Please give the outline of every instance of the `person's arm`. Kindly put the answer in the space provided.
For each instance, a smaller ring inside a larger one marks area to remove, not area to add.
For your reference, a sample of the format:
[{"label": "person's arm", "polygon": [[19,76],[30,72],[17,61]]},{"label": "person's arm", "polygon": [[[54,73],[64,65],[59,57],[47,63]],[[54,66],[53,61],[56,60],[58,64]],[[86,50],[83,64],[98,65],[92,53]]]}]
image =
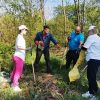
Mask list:
[{"label": "person's arm", "polygon": [[66,40],[67,44],[66,48],[70,49],[69,48],[69,45],[68,45],[71,40],[73,36],[74,32],[71,32],[69,37],[68,35],[67,42]]},{"label": "person's arm", "polygon": [[43,48],[44,46],[43,40],[42,42],[39,38],[39,33],[37,33],[35,38],[34,41],[37,46],[40,44]]},{"label": "person's arm", "polygon": [[18,37],[16,40],[16,49],[23,50],[24,51],[28,51],[32,50],[32,47],[30,47],[26,48],[23,40],[21,37]]},{"label": "person's arm", "polygon": [[35,38],[34,41],[37,46],[39,43],[39,33],[37,33]]},{"label": "person's arm", "polygon": [[81,49],[85,51],[87,51],[87,50],[91,45],[93,41],[89,36],[86,41],[82,47]]},{"label": "person's arm", "polygon": [[17,46],[17,49],[27,51],[31,51],[32,49],[32,47],[25,48],[21,46]]},{"label": "person's arm", "polygon": [[80,41],[79,48],[80,50],[83,44],[83,41]]},{"label": "person's arm", "polygon": [[67,43],[68,42],[71,40],[71,36],[70,35],[67,39]]},{"label": "person's arm", "polygon": [[50,35],[50,39],[56,46],[58,43],[58,42],[51,33]]},{"label": "person's arm", "polygon": [[70,42],[72,37],[73,37],[74,32],[71,32],[67,39],[68,41],[69,42]]},{"label": "person's arm", "polygon": [[81,35],[80,40],[79,48],[80,50],[84,42],[84,35]]},{"label": "person's arm", "polygon": [[92,45],[93,41],[94,40],[90,37],[92,36],[89,36],[84,44],[82,48],[82,50],[86,50]]},{"label": "person's arm", "polygon": [[84,60],[85,58],[85,51],[90,47],[93,42],[94,41],[90,38],[92,37],[88,37],[86,41],[82,47],[81,50],[79,57],[75,65],[73,66],[75,67],[79,67]]},{"label": "person's arm", "polygon": [[56,48],[58,48],[59,50],[60,46],[61,45],[59,45],[57,40],[54,38],[52,34],[50,34],[50,38],[53,43],[55,44]]},{"label": "person's arm", "polygon": [[24,50],[25,50],[27,49],[20,46],[17,46],[17,49]]}]

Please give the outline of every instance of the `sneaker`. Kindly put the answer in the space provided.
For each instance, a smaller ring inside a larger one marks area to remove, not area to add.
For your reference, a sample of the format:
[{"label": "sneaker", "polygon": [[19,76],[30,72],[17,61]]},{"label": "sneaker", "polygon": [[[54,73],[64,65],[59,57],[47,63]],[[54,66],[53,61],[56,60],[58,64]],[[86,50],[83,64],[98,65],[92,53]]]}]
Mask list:
[{"label": "sneaker", "polygon": [[83,94],[82,93],[82,97],[86,98],[93,97],[93,95],[88,92],[90,91],[87,92]]},{"label": "sneaker", "polygon": [[14,86],[16,87],[12,87],[15,92],[21,92],[23,90],[18,87],[20,86]]},{"label": "sneaker", "polygon": [[97,100],[95,96],[94,96],[89,100]]}]

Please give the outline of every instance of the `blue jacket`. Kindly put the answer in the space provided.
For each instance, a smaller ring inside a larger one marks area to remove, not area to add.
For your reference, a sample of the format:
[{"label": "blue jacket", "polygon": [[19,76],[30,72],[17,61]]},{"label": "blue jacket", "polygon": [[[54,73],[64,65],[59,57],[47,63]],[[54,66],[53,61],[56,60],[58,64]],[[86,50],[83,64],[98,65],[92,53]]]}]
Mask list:
[{"label": "blue jacket", "polygon": [[58,43],[56,39],[55,41],[55,39],[51,33],[48,33],[43,40],[43,32],[38,32],[36,35],[35,40],[34,38],[34,42],[37,41],[43,41],[44,43],[44,49],[49,49],[50,41],[51,41],[56,45]]}]

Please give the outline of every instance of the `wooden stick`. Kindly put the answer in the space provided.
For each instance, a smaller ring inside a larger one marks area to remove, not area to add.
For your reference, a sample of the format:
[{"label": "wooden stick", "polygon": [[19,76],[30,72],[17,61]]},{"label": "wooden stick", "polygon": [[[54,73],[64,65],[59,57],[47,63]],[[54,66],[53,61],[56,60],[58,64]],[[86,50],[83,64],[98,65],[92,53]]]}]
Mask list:
[{"label": "wooden stick", "polygon": [[32,60],[32,64],[33,74],[34,81],[36,84],[36,80],[34,68],[33,62]]},{"label": "wooden stick", "polygon": [[[33,61],[32,56],[32,52],[31,50],[31,55],[32,65],[33,75],[34,81],[36,84],[36,77],[34,69]],[[32,45],[31,46],[32,48]]]}]

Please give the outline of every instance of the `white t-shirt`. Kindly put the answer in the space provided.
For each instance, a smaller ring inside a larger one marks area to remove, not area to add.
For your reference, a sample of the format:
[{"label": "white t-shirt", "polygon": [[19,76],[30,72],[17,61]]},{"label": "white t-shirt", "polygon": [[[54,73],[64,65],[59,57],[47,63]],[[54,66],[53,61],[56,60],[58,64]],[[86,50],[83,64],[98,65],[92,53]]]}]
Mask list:
[{"label": "white t-shirt", "polygon": [[96,34],[92,35],[90,35],[87,39],[83,47],[87,48],[87,52],[86,59],[88,62],[91,58],[92,59],[100,60],[100,37]]},{"label": "white t-shirt", "polygon": [[[22,59],[23,61],[25,61],[25,55],[27,55],[25,54],[25,50],[21,50],[19,48],[26,49],[26,43],[24,37],[21,34],[18,34],[17,38],[16,38],[16,44],[15,44],[15,48],[16,49],[14,54],[14,56],[16,56]],[[18,47],[19,47],[19,48]]]}]

